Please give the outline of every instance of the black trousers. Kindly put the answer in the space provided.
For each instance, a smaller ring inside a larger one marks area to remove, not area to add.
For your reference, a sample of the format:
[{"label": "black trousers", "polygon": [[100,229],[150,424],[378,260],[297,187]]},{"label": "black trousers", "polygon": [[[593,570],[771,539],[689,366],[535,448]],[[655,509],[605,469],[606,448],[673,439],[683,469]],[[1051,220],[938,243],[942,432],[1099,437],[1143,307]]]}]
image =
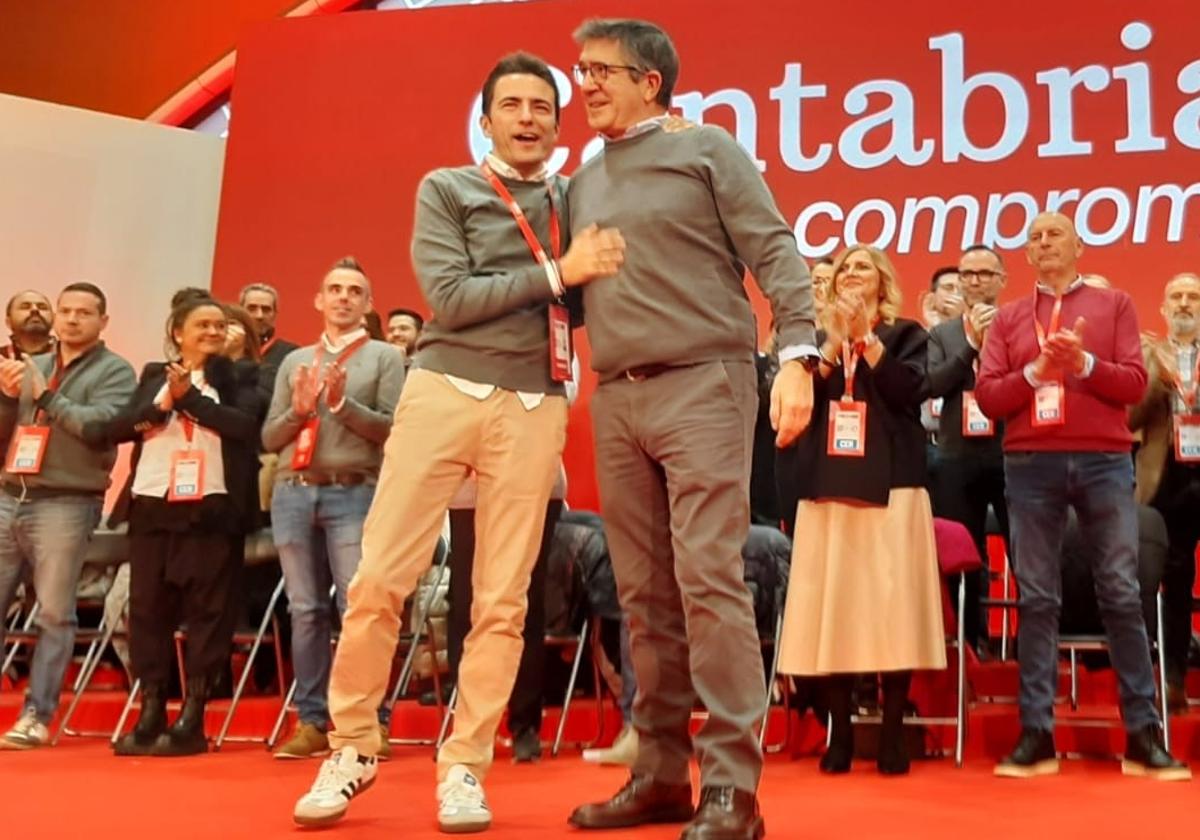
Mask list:
[{"label": "black trousers", "polygon": [[132,672],[145,683],[168,683],[174,664],[173,632],[180,626],[186,627],[185,667],[189,677],[216,681],[228,665],[235,615],[230,603],[242,557],[242,540],[228,533],[185,531],[151,531],[132,534],[129,621]]},{"label": "black trousers", "polygon": [[965,636],[968,642],[976,644],[987,631],[980,601],[987,586],[987,551],[986,538],[987,512],[990,504],[995,511],[1007,543],[1009,527],[1002,456],[998,453],[994,456],[962,455],[942,452],[940,456],[933,497],[934,512],[936,516],[961,523],[967,528],[984,561],[985,569],[965,576],[966,615],[963,619]]},{"label": "black trousers", "polygon": [[1196,573],[1195,554],[1197,542],[1200,538],[1200,467],[1181,464],[1175,461],[1172,452],[1165,469],[1161,484],[1151,505],[1162,514],[1167,526],[1169,549],[1162,579],[1164,607],[1163,627],[1168,679],[1173,685],[1182,685],[1186,674],[1188,653],[1192,632],[1192,595]]},{"label": "black trousers", "polygon": [[[545,656],[545,589],[546,567],[556,525],[563,508],[562,500],[551,500],[547,507],[539,553],[532,572],[528,594],[528,606],[523,633],[524,646],[508,708],[508,726],[513,736],[525,730],[540,731],[542,717]],[[471,629],[472,572],[475,549],[475,509],[450,510],[451,537],[448,634],[448,661],[451,680],[456,681],[465,638]]]}]

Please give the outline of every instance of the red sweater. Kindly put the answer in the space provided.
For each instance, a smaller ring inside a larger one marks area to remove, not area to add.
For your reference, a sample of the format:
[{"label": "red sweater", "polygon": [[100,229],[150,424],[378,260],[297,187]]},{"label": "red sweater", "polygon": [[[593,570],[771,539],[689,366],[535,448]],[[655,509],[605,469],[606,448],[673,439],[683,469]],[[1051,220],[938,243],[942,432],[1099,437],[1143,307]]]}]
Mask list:
[{"label": "red sweater", "polygon": [[[1035,428],[1030,420],[1033,389],[1024,376],[1024,368],[1040,353],[1033,322],[1034,296],[1028,295],[1001,308],[986,337],[976,394],[981,410],[990,417],[1005,420],[1004,450],[1008,452],[1035,451],[1080,451],[1123,452],[1131,449],[1132,435],[1127,425],[1126,407],[1140,400],[1148,381],[1142,358],[1136,314],[1130,296],[1122,291],[1079,285],[1065,293],[1059,326],[1070,330],[1081,315],[1085,320],[1082,346],[1096,358],[1092,373],[1086,379],[1068,375],[1065,382],[1065,425]],[[1044,330],[1048,327],[1054,296],[1041,291],[1037,295],[1037,315]]]}]

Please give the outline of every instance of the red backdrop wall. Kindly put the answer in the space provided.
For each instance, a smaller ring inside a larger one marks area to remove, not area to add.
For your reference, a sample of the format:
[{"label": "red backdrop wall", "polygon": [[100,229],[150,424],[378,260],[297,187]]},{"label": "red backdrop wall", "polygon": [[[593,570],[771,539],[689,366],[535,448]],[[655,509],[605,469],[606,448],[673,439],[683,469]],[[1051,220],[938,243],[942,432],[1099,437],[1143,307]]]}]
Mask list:
[{"label": "red backdrop wall", "polygon": [[[748,3],[659,0],[652,16],[672,34],[683,60],[676,102],[689,117],[727,126],[752,151],[808,254],[832,249],[842,237],[883,241],[904,276],[910,311],[935,266],[954,262],[963,244],[983,240],[997,243],[1010,263],[1009,298],[1030,291],[1031,277],[1018,246],[1030,213],[1061,200],[1092,243],[1082,265],[1134,293],[1144,325],[1157,329],[1161,285],[1174,272],[1200,269],[1200,52],[1190,0],[1162,0],[1134,13],[1127,5],[1064,0],[1049,20],[1042,4],[886,4],[857,0],[835,4],[770,0]],[[378,308],[423,304],[411,273],[408,248],[415,186],[426,170],[465,163],[483,150],[471,144],[472,107],[481,81],[499,55],[517,48],[533,50],[565,72],[578,55],[570,33],[587,16],[647,15],[645,2],[551,1],[279,21],[258,28],[240,45],[214,273],[214,289],[227,296],[252,279],[275,283],[283,292],[282,333],[312,341],[320,324],[308,301],[324,269],[342,254],[357,254],[375,282]],[[567,460],[575,506],[596,505],[586,396],[594,382],[585,374],[584,398],[574,408]],[[591,137],[575,95],[564,107],[560,154],[569,175]]]}]

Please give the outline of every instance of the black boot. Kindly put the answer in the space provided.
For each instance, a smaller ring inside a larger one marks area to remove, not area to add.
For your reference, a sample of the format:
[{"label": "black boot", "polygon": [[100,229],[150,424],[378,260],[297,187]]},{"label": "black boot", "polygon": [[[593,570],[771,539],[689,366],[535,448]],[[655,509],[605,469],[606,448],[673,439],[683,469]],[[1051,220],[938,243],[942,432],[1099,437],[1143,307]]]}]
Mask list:
[{"label": "black boot", "polygon": [[855,675],[839,675],[828,676],[825,681],[825,689],[830,718],[830,745],[821,758],[819,766],[822,772],[830,774],[840,774],[850,772],[854,750],[854,740],[851,719],[851,705]]},{"label": "black boot", "polygon": [[159,756],[180,756],[200,754],[206,752],[208,748],[207,740],[204,732],[204,722],[205,706],[210,692],[210,683],[205,677],[189,677],[186,686],[186,694],[180,714],[176,720],[157,741],[151,754]]},{"label": "black boot", "polygon": [[903,732],[903,715],[907,702],[912,673],[909,671],[885,672],[882,677],[883,700],[882,723],[877,761],[877,768],[882,775],[903,775],[909,772],[910,763]]},{"label": "black boot", "polygon": [[141,708],[138,720],[132,731],[119,739],[113,748],[116,755],[148,755],[166,729],[166,686],[161,683],[145,683],[141,688]]}]

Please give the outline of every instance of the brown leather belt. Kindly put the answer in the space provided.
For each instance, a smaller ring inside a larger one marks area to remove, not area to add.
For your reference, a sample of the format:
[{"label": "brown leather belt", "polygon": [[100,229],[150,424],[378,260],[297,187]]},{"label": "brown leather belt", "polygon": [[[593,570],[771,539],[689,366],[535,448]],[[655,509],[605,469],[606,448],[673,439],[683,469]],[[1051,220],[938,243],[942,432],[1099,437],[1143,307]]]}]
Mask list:
[{"label": "brown leather belt", "polygon": [[329,473],[310,472],[306,473],[297,473],[287,476],[283,482],[295,486],[313,486],[317,487],[332,486],[348,487],[374,483],[376,477],[361,473]]}]

